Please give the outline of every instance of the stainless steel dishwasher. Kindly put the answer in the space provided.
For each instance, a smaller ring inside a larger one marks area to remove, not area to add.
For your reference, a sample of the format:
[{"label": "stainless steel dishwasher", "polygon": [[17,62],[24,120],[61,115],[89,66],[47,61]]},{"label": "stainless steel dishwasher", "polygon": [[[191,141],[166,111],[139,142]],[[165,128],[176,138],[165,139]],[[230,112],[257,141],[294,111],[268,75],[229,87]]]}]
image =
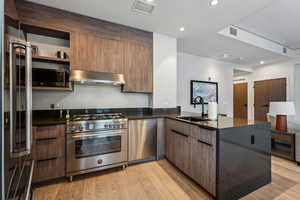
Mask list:
[{"label": "stainless steel dishwasher", "polygon": [[129,140],[128,153],[129,163],[152,160],[156,159],[157,153],[157,120],[155,119],[145,119],[141,120],[129,120]]}]

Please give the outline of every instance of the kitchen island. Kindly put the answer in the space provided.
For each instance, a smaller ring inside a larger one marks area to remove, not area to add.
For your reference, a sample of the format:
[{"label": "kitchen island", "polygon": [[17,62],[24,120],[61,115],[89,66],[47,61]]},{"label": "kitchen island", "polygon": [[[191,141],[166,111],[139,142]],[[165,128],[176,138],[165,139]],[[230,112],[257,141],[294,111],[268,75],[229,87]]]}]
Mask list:
[{"label": "kitchen island", "polygon": [[183,172],[195,181],[218,200],[234,200],[242,197],[271,182],[271,132],[269,123],[224,117],[219,117],[217,121],[212,121],[202,120],[196,117],[184,117],[167,117],[166,124],[166,155],[167,159]]}]

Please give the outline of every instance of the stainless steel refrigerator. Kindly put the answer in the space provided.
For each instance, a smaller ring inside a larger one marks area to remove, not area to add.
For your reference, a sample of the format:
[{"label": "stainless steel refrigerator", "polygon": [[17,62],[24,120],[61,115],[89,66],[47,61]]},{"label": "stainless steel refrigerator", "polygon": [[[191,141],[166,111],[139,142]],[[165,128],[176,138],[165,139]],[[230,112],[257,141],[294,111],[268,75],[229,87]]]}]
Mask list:
[{"label": "stainless steel refrigerator", "polygon": [[[20,29],[20,22],[5,16],[3,11],[3,7],[1,7],[1,41],[2,46],[1,51],[1,113],[2,111],[1,120],[1,186],[1,199],[17,199],[26,200],[31,198],[31,185],[34,166],[34,162],[31,158],[32,134],[32,89],[31,72],[32,65],[31,48],[30,43],[26,42]],[[1,0],[1,6],[4,6],[3,0]]]}]

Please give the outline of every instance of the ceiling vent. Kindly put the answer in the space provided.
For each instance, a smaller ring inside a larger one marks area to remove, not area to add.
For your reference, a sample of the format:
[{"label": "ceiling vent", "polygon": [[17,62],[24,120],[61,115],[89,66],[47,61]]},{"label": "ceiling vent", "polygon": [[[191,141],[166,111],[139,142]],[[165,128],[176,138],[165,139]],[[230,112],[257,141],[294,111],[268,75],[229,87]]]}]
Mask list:
[{"label": "ceiling vent", "polygon": [[139,13],[147,15],[151,15],[156,5],[154,2],[154,0],[150,1],[151,0],[135,0],[134,4],[133,5],[132,10]]},{"label": "ceiling vent", "polygon": [[287,48],[285,47],[283,47],[283,53],[286,54],[287,52]]},{"label": "ceiling vent", "polygon": [[231,35],[236,36],[237,36],[237,29],[232,27],[230,27],[230,31],[229,29]]}]

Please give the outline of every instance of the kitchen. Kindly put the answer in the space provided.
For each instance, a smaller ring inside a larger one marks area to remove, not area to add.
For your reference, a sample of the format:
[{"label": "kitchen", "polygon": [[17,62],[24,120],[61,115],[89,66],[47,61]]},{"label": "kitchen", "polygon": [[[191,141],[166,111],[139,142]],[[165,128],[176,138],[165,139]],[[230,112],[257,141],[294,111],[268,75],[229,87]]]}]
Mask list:
[{"label": "kitchen", "polygon": [[[270,124],[266,122],[233,118],[232,96],[233,68],[235,64],[204,58],[200,60],[188,54],[177,52],[178,47],[176,38],[152,31],[85,15],[74,11],[23,0],[6,0],[4,4],[3,93],[4,168],[3,179],[1,191],[2,199],[68,199],[73,198],[84,199],[115,199],[106,193],[105,188],[110,187],[100,183],[102,178],[112,185],[111,192],[116,193],[118,199],[157,199],[172,198],[173,193],[179,193],[177,199],[239,199],[263,187],[272,183],[271,133]],[[151,11],[156,5],[143,0],[135,0],[132,9],[145,9]],[[193,186],[193,192],[200,196],[191,197],[186,190],[180,188],[180,181]],[[86,196],[79,194],[81,184],[92,187]],[[191,68],[200,62],[210,67],[206,69],[186,69],[187,64]],[[157,185],[168,188],[170,194],[164,193],[152,185],[154,180]],[[142,189],[145,193],[138,191],[144,184],[150,187]],[[152,177],[152,183],[148,182],[146,176]],[[113,185],[120,181],[124,187]],[[154,175],[152,170],[161,171]],[[149,192],[153,186],[155,192]],[[180,32],[186,31],[182,26]],[[50,194],[55,190],[55,195]]]}]

